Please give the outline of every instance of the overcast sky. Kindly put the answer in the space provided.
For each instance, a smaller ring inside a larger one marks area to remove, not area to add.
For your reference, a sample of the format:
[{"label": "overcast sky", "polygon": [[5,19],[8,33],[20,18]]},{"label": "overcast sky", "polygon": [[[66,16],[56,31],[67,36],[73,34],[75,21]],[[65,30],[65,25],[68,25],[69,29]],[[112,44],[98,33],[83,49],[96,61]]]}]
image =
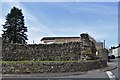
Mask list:
[{"label": "overcast sky", "polygon": [[46,36],[46,37],[51,36],[74,36],[78,37],[81,33],[86,32],[96,39],[97,41],[101,41],[106,40],[106,47],[116,46],[118,42],[118,3],[116,2],[2,2],[2,14],[0,20],[0,33],[2,33],[2,28],[1,24],[4,24],[5,20],[5,16],[9,13],[11,8],[14,6],[19,7],[17,8],[22,9],[23,14],[25,18],[25,25],[27,26],[28,30],[28,43],[32,43],[34,39],[35,44],[36,43],[40,43],[40,39]]}]

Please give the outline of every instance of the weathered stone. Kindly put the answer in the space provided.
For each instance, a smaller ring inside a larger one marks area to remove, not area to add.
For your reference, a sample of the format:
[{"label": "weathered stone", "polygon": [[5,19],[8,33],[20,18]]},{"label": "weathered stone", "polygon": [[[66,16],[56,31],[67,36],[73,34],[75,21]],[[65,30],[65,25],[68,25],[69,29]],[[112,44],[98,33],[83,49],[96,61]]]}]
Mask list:
[{"label": "weathered stone", "polygon": [[2,73],[5,74],[23,74],[38,73],[45,73],[45,72],[49,73],[64,72],[73,72],[88,71],[90,70],[102,68],[107,66],[107,60],[105,59],[101,59],[99,60],[91,60],[87,61],[73,62],[61,62],[63,63],[59,62],[61,63],[57,62],[58,63],[54,62],[48,62],[49,65],[45,65],[48,63],[46,62],[37,62],[25,63],[23,64],[24,63],[19,64],[21,63],[11,64],[2,64]]},{"label": "weathered stone", "polygon": [[[2,66],[2,73],[5,74],[21,74],[28,73],[26,74],[35,73],[41,73],[48,72],[46,73],[53,72],[71,72],[82,71],[86,71],[103,67],[107,66],[107,64],[106,60],[94,60],[96,56],[95,55],[95,47],[94,47],[92,42],[87,39],[86,43],[83,38],[83,42],[75,42],[60,44],[48,44],[50,45],[42,44],[36,44],[32,45],[28,44],[23,45],[19,44],[3,44],[2,53],[2,60],[5,61],[18,61],[31,60],[40,61],[38,60],[47,61],[56,61],[54,62],[33,62],[25,63],[7,64],[3,63]],[[80,57],[83,57],[83,59],[87,60],[88,61],[80,60]],[[65,61],[80,61],[78,62],[64,62]],[[63,61],[63,62],[59,62],[59,61]],[[82,53],[82,56],[81,55]]]},{"label": "weathered stone", "polygon": [[81,59],[86,60],[92,60],[97,58],[95,58],[96,56],[96,48],[94,43],[89,39],[89,35],[87,34],[81,34],[81,42],[80,40],[81,47],[80,45],[81,49]]},{"label": "weathered stone", "polygon": [[25,44],[27,45],[15,44],[3,44],[2,55],[2,60],[5,61],[12,61],[27,60],[42,60],[46,61],[47,60],[57,60],[55,61],[60,60],[58,61],[63,60],[79,60],[80,58],[81,51],[80,44],[79,42],[72,42],[74,43],[70,42],[72,43],[56,44],[51,44],[47,45],[43,44],[36,44],[38,45],[32,44],[34,45],[30,44],[32,45],[28,44],[29,45]]}]

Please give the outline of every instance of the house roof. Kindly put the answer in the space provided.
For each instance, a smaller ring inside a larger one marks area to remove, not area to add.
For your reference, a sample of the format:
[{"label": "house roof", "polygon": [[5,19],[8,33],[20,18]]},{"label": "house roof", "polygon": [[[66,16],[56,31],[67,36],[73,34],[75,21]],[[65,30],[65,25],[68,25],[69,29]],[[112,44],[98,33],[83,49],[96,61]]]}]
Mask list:
[{"label": "house roof", "polygon": [[79,37],[43,37],[41,40],[41,41],[45,40],[49,40],[62,39],[66,39],[77,38],[81,38]]}]

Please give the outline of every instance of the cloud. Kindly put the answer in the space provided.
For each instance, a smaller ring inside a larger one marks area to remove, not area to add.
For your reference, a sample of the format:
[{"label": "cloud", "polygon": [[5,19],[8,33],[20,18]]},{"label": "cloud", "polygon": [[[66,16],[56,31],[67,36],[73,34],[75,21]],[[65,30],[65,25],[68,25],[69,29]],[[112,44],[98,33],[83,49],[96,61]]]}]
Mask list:
[{"label": "cloud", "polygon": [[2,26],[5,22],[5,20],[4,19],[0,18],[0,38],[2,33],[3,33],[2,30],[3,30],[3,26]]},{"label": "cloud", "polygon": [[49,29],[51,28],[49,28],[45,25],[40,22],[40,20],[39,20],[34,16],[32,14],[31,15],[29,11],[25,10],[25,7],[23,10],[25,11],[23,11],[26,17],[26,25],[28,28],[28,33],[29,37],[28,35],[29,41],[29,43],[32,43],[34,39],[35,44],[36,43],[40,43],[40,39],[45,36],[55,36],[55,34]]},{"label": "cloud", "polygon": [[[117,29],[117,24],[116,27],[112,27],[115,25],[108,24],[104,25],[100,26],[102,25],[97,25],[96,27],[93,25],[88,25],[86,24],[76,25],[76,23],[74,27],[70,27],[66,26],[65,28],[56,28],[52,29],[55,33],[61,33],[61,35],[59,34],[59,36],[79,36],[79,34],[83,33],[87,33],[86,32],[97,40],[97,41],[107,39],[107,40],[111,40],[111,36],[113,39],[117,39],[117,35],[118,37],[117,32],[118,34]],[[63,35],[65,34],[70,34],[68,35]]]},{"label": "cloud", "polygon": [[[48,27],[40,22],[37,18],[36,16],[35,18],[35,16],[31,14],[31,12],[26,9],[22,4],[22,2],[21,4],[18,0],[18,2],[13,2],[7,3],[10,8],[10,9],[14,6],[18,7],[18,8],[22,9],[23,14],[25,17],[25,23],[28,29],[28,34],[27,32],[28,36],[28,43],[32,43],[34,39],[35,43],[40,43],[40,38],[41,38],[48,35],[49,36],[53,36],[54,34]],[[1,28],[0,30],[1,32]]]},{"label": "cloud", "polygon": [[2,0],[0,1],[7,2],[19,2],[17,1],[24,2],[118,2],[120,0]]},{"label": "cloud", "polygon": [[86,13],[91,14],[95,14],[99,15],[97,14],[102,15],[118,15],[118,11],[117,13],[118,9],[116,7],[112,6],[109,6],[105,5],[107,6],[98,3],[97,5],[95,2],[93,3],[88,2],[90,3],[82,3],[84,2],[80,3],[81,2],[77,3],[66,3],[68,4],[63,3],[59,4],[71,13],[76,13],[74,14],[79,13]]},{"label": "cloud", "polygon": [[[91,36],[95,37],[95,39],[99,40],[103,40],[107,38],[108,38],[109,41],[112,38],[110,37],[115,38],[116,38],[117,35],[115,34],[118,32],[114,32],[116,28],[117,27],[112,27],[116,25],[111,25],[112,24],[110,22],[106,22],[106,20],[104,23],[104,20],[99,19],[94,22],[98,25],[89,24],[85,23],[75,24],[73,26],[67,25],[69,26],[65,25],[57,24],[56,25],[54,21],[53,24],[55,24],[55,26],[62,26],[62,28],[60,27],[56,27],[54,28],[50,26],[52,25],[49,25],[49,27],[42,23],[41,22],[39,19],[32,14],[31,13],[27,8],[22,5],[22,3],[18,2],[14,2],[16,3],[9,3],[10,8],[14,6],[18,7],[18,8],[22,9],[23,13],[23,14],[25,17],[25,23],[28,28],[28,43],[33,43],[33,39],[35,43],[39,43],[41,38],[45,36],[78,36],[83,32],[88,32]],[[83,12],[85,13],[89,13],[94,15],[94,14],[98,15],[97,14],[104,16],[102,15],[107,15],[111,16],[112,15],[117,15],[117,12],[112,12],[115,11],[116,11],[117,8],[115,8],[108,6],[101,5],[99,4],[100,5],[95,4],[95,5],[85,3],[80,5],[82,5],[82,7],[79,6],[79,3],[75,4],[66,4],[60,3],[61,7],[65,8],[67,10],[71,13],[76,14]],[[59,17],[58,20],[60,20]],[[114,22],[112,23],[113,24],[114,24]],[[52,23],[52,21],[50,22]],[[92,7],[89,7],[90,6]],[[109,14],[108,13],[109,11]]]}]

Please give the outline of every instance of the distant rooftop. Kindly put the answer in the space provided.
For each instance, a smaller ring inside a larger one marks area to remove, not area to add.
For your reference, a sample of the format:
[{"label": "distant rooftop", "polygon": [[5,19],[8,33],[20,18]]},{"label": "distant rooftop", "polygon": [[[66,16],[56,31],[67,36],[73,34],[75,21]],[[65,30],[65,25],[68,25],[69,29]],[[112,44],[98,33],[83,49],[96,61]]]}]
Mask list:
[{"label": "distant rooftop", "polygon": [[62,39],[66,39],[77,38],[81,38],[79,37],[43,37],[41,40],[41,41],[45,40],[49,40]]}]

